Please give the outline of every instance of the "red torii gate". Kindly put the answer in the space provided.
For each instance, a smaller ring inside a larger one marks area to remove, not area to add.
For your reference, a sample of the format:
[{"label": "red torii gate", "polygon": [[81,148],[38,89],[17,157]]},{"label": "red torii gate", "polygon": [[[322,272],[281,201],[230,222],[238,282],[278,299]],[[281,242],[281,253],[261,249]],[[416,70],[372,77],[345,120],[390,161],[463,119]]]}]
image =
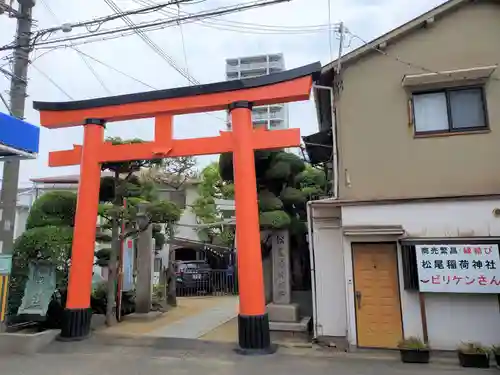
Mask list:
[{"label": "red torii gate", "polygon": [[[131,160],[215,154],[227,152],[233,152],[234,168],[236,220],[236,236],[240,306],[238,320],[240,349],[244,352],[272,352],[264,293],[255,169],[254,164],[254,150],[292,147],[300,145],[300,129],[274,130],[270,132],[261,128],[253,129],[251,114],[252,106],[291,102],[309,99],[314,78],[322,67],[319,62],[295,69],[261,77],[210,84],[71,102],[34,102],[34,108],[40,112],[41,126],[51,129],[84,125],[84,136],[83,145],[74,145],[73,150],[55,151],[49,154],[50,167],[80,165],[80,176],[68,290],[63,324],[60,337],[66,340],[79,340],[89,336],[92,313],[90,303],[94,249],[101,169],[101,163]],[[229,109],[232,120],[232,132],[221,132],[219,136],[191,139],[173,139],[172,124],[174,115],[212,111]],[[146,118],[155,117],[155,141],[134,144],[116,145],[103,141],[105,124],[109,122]]]}]

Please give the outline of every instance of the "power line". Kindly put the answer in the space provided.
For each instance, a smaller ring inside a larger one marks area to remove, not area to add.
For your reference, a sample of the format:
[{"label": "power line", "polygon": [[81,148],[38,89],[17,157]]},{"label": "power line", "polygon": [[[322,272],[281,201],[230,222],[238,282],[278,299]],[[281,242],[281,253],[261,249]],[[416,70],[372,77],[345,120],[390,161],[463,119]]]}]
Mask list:
[{"label": "power line", "polygon": [[[274,30],[281,31],[292,31],[296,30],[298,31],[315,30],[328,31],[329,24],[310,25],[298,26],[269,25],[247,22],[237,21],[233,21],[221,19],[213,20],[208,19],[206,20],[198,20],[194,22],[207,22],[215,24],[230,25],[237,27],[247,27],[259,30],[264,29]],[[149,5],[154,4],[154,1],[150,0],[131,0],[138,4],[145,5]],[[166,14],[165,12],[170,12],[166,9],[163,9],[157,12],[161,13]],[[193,14],[188,12],[182,11],[183,14],[189,15]],[[174,14],[171,11],[170,14]]]},{"label": "power line", "polygon": [[90,63],[80,54],[77,55],[80,56],[82,60],[89,70],[99,83],[104,90],[110,95],[112,95],[112,93],[111,91],[97,73]]},{"label": "power line", "polygon": [[184,5],[193,5],[203,3],[207,1],[208,0],[197,0],[199,1],[194,1],[187,4]]},{"label": "power line", "polygon": [[[137,82],[151,89],[155,90],[159,89],[158,88],[148,84],[143,81],[136,78],[100,60],[90,55],[83,52],[76,47],[67,47],[74,50],[78,53],[82,54],[88,58],[116,72]],[[223,119],[209,112],[203,112],[206,114],[226,123],[226,120]]]},{"label": "power line", "polygon": [[[184,59],[186,68],[186,71],[189,75],[189,65],[187,56],[187,52],[185,40],[183,30],[182,24],[180,22],[179,24],[179,28],[183,50]],[[180,9],[180,5],[178,5],[178,15],[176,16],[180,17],[180,13],[181,11]]]},{"label": "power line", "polygon": [[[214,20],[207,18],[208,19],[190,21],[189,23],[194,23],[199,26],[211,28],[219,30],[235,32],[246,34],[257,34],[292,35],[318,33],[328,32],[332,30],[331,25],[327,24],[299,26],[285,26],[269,25],[235,21],[224,20],[220,19]],[[131,0],[140,5],[149,5],[154,4],[153,0]],[[175,15],[173,12],[166,9],[158,10],[158,13],[171,16]],[[187,15],[193,14],[183,11],[182,14]]]},{"label": "power line", "polygon": [[[333,49],[332,32],[333,31],[329,30],[328,37],[329,45],[330,59],[333,60]],[[328,0],[328,23],[330,29],[331,23],[331,0]]]},{"label": "power line", "polygon": [[132,29],[153,51],[164,60],[180,74],[187,79],[189,83],[194,84],[201,84],[196,80],[190,76],[188,72],[179,67],[173,58],[166,54],[166,52],[159,46],[146,34],[140,29],[137,26],[129,17],[125,15],[121,9],[111,0],[104,0],[106,3],[115,13],[123,15],[122,18],[125,23],[132,28]]},{"label": "power line", "polygon": [[0,93],[0,99],[8,111],[10,115],[14,115],[13,114],[9,105],[7,101],[4,96],[3,96],[1,92]]},{"label": "power line", "polygon": [[[199,26],[212,29],[218,30],[238,33],[242,34],[259,35],[269,35],[292,36],[303,35],[327,33],[333,30],[327,27],[322,28],[310,29],[297,29],[293,30],[283,29],[259,29],[252,27],[244,27],[227,25],[220,25],[212,21],[192,21],[188,23],[194,23]],[[189,22],[182,22],[187,23]]]},{"label": "power line", "polygon": [[[87,58],[96,62],[122,75],[143,85],[153,90],[157,90],[158,88],[147,83],[135,77],[116,68],[111,65],[104,62],[82,51],[74,46],[68,46],[64,48],[70,48],[79,54],[81,54]],[[55,47],[45,51],[40,55],[35,58],[31,63],[40,58],[44,55],[61,48]],[[210,112],[204,112],[205,114],[215,118],[220,121],[226,123],[226,120],[223,119]],[[60,90],[60,86],[55,86],[58,87]]]},{"label": "power line", "polygon": [[143,81],[136,78],[100,60],[86,53],[85,53],[76,47],[69,47],[76,51],[77,53],[82,55],[106,67],[118,73],[139,83],[149,88],[156,90],[157,88],[148,84]]},{"label": "power line", "polygon": [[67,97],[72,100],[74,100],[74,98],[69,94],[58,84],[48,75],[41,70],[35,65],[32,62],[31,65],[34,68],[50,82],[60,91]]},{"label": "power line", "polygon": [[[82,35],[78,35],[71,37],[45,41],[38,43],[38,45],[47,45],[59,43],[67,41],[71,44],[68,46],[61,45],[50,48],[66,47],[73,48],[80,43],[73,43],[74,40],[84,39],[93,37],[96,35],[114,34],[118,31],[129,31],[127,35],[119,35],[119,37],[130,35],[145,28],[149,28],[149,30],[163,28],[167,25],[175,22],[180,25],[181,22],[191,19],[197,19],[211,17],[245,10],[272,4],[284,2],[289,0],[274,0],[270,1],[259,0],[237,6],[232,6],[220,7],[210,11],[193,14],[183,17],[177,17],[177,19],[170,19],[145,23],[137,25],[132,22],[128,23],[128,27],[124,28],[117,28],[100,32],[95,31],[97,34],[91,32],[91,35],[86,34]],[[113,19],[120,18],[124,18],[123,15],[128,13],[123,12],[119,9],[114,8],[111,4],[107,2],[117,14],[112,17]],[[69,97],[70,97],[63,89],[52,80],[50,81]],[[210,113],[207,113],[210,115],[225,123],[226,121]],[[153,49],[157,52],[162,53],[163,51],[152,46]],[[86,22],[78,24],[83,26]],[[47,79],[51,78],[45,75]],[[146,39],[150,39],[146,35]],[[148,45],[151,45],[148,40]]]},{"label": "power line", "polygon": [[[135,28],[127,27],[119,27],[96,32],[78,34],[74,36],[61,38],[51,39],[39,42],[33,44],[34,47],[38,46],[53,45],[60,43],[92,38],[98,36],[108,36],[108,38],[104,38],[99,41],[108,40],[128,36],[134,34],[136,29],[151,31],[159,30],[180,22],[184,23],[186,21],[218,16],[247,10],[270,5],[292,1],[290,0],[255,0],[250,2],[245,3],[235,6],[225,6],[213,9],[214,10],[204,11],[174,19],[161,19],[153,21],[138,23]],[[16,47],[10,46],[0,47],[0,51],[12,49]],[[78,43],[74,45],[85,44],[83,43]]]},{"label": "power line", "polygon": [[[79,54],[78,55],[84,63],[88,69],[101,86],[109,95],[112,95],[111,91],[88,61],[87,61],[83,55]],[[49,13],[50,13],[55,20],[56,22],[60,23],[60,21],[55,13],[48,4],[45,0],[41,0],[41,2]]]},{"label": "power line", "polygon": [[[72,29],[80,27],[86,27],[89,32],[97,32],[104,23],[127,16],[140,14],[144,14],[151,13],[171,5],[175,5],[187,2],[194,1],[192,0],[172,0],[165,3],[159,4],[155,4],[146,8],[142,8],[124,12],[121,14],[117,14],[100,17],[89,21],[84,21],[69,25]],[[36,36],[40,37],[46,34],[49,34],[55,31],[59,31],[61,28],[60,26],[38,31]],[[89,27],[96,25],[97,29],[92,31]]]},{"label": "power line", "polygon": [[[419,64],[415,63],[402,59],[397,56],[391,54],[381,49],[376,46],[372,46],[369,48],[395,61],[407,66],[411,68],[418,69],[424,72],[434,74],[451,76],[451,73],[447,73],[426,67]],[[351,31],[346,28],[345,33],[350,35],[354,38],[360,40],[364,45],[358,48],[369,46],[370,42],[365,40],[356,34],[352,33]],[[496,81],[500,79],[500,78],[493,76],[489,78]],[[497,62],[495,65],[499,65]]]},{"label": "power line", "polygon": [[33,60],[30,60],[30,63],[32,63],[34,62],[45,55],[58,49],[60,49],[56,47],[51,47],[53,48],[49,48],[43,51],[40,55],[36,56]]},{"label": "power line", "polygon": [[[101,28],[104,23],[120,18],[122,16],[114,15],[108,15],[88,21],[84,21],[72,24],[66,24],[37,31],[32,38],[31,45],[35,45],[39,39],[49,36],[55,32],[63,30],[63,26],[70,31],[75,28],[85,27],[89,33],[96,32]],[[144,8],[137,9],[125,12],[126,15],[143,14],[151,13],[168,6],[191,1],[194,0],[171,0],[166,3],[158,4]],[[16,49],[18,46],[12,43],[0,48],[0,51],[10,49]],[[91,26],[96,26],[95,30],[91,30]]]}]

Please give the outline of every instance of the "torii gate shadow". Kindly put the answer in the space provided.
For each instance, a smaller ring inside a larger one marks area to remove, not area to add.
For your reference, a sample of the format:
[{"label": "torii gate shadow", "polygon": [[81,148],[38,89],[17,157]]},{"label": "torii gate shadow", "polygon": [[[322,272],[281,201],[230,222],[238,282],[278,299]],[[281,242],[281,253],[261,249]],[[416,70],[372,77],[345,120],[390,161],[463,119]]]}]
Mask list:
[{"label": "torii gate shadow", "polygon": [[[256,78],[124,95],[72,102],[34,102],[34,108],[39,111],[41,125],[50,129],[84,125],[84,145],[75,145],[72,150],[50,152],[49,163],[50,167],[80,165],[80,179],[65,316],[60,337],[66,340],[80,340],[89,336],[92,313],[90,309],[91,286],[101,163],[143,159],[203,155],[232,152],[234,163],[236,220],[236,241],[238,252],[238,280],[240,296],[239,325],[239,352],[247,354],[272,353],[274,348],[270,340],[269,323],[265,305],[254,158],[254,150],[295,147],[300,145],[300,129],[275,130],[253,129],[251,111],[253,105],[257,106],[308,100],[313,82],[320,72],[322,66],[319,62],[302,67]],[[232,132],[222,132],[216,137],[175,140],[172,135],[172,121],[174,115],[204,112],[229,109],[232,117]],[[155,117],[155,139],[150,142],[122,145],[113,145],[104,141],[104,127],[107,122]]]}]

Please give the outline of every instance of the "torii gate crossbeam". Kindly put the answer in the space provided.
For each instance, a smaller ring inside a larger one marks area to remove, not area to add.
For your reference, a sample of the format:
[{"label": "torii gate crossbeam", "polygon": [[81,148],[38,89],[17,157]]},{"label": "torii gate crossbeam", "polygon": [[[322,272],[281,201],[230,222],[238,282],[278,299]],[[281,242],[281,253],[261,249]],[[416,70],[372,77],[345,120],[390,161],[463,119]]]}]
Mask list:
[{"label": "torii gate crossbeam", "polygon": [[[59,166],[80,165],[80,176],[67,299],[64,319],[60,337],[66,340],[78,340],[89,336],[91,318],[90,301],[101,164],[107,162],[214,154],[232,151],[234,163],[236,221],[236,243],[238,251],[238,278],[240,297],[240,306],[238,319],[240,351],[246,353],[267,353],[272,351],[264,292],[254,154],[256,149],[273,149],[300,146],[300,133],[298,129],[277,130],[253,129],[251,113],[252,106],[284,103],[308,99],[314,79],[321,69],[320,63],[314,63],[300,68],[255,78],[103,98],[62,103],[34,102],[34,108],[40,111],[41,125],[50,129],[84,125],[84,139],[82,145],[74,145],[72,150],[56,151],[49,153],[49,165],[53,167]],[[221,132],[219,136],[193,139],[173,139],[172,124],[174,115],[210,111],[229,110],[232,118],[232,132]],[[106,123],[110,122],[155,117],[155,137],[153,141],[135,144],[113,145],[104,141],[104,130]]]}]

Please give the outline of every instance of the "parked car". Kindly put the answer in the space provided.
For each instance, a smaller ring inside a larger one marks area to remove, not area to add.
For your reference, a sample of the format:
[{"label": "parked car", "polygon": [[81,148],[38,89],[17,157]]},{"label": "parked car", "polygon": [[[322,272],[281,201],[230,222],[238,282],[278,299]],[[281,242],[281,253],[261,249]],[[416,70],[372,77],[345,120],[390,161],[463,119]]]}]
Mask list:
[{"label": "parked car", "polygon": [[191,295],[200,293],[200,292],[208,294],[212,292],[211,277],[211,266],[205,261],[180,261],[176,263],[176,281],[177,295],[181,296],[186,295]]}]

